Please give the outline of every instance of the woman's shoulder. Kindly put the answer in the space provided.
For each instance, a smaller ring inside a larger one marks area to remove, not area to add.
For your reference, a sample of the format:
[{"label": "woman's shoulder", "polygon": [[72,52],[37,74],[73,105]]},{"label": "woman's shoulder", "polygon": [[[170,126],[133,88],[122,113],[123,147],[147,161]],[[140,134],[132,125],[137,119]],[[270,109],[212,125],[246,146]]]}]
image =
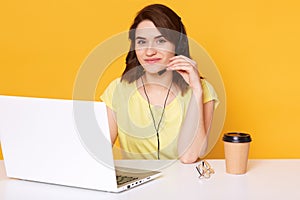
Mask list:
[{"label": "woman's shoulder", "polygon": [[210,82],[205,79],[201,79],[201,82],[203,90],[203,96],[204,94],[203,98],[204,102],[205,103],[209,101],[214,100],[215,102],[215,107],[217,106],[219,102],[217,93],[216,92],[213,86]]},{"label": "woman's shoulder", "polygon": [[100,101],[101,100],[107,103],[108,106],[112,106],[113,99],[115,100],[120,98],[131,91],[134,85],[133,84],[129,84],[125,81],[123,81],[122,82],[121,77],[116,77],[118,78],[113,79],[108,85],[100,97]]},{"label": "woman's shoulder", "polygon": [[117,85],[121,83],[121,77],[118,77],[114,79],[110,82],[110,85]]},{"label": "woman's shoulder", "polygon": [[212,85],[209,81],[205,79],[201,79],[201,82],[202,88],[207,89],[210,91],[214,91],[214,89]]},{"label": "woman's shoulder", "polygon": [[131,83],[129,83],[126,81],[121,79],[121,77],[118,77],[116,78],[110,82],[107,88],[108,89],[114,91],[122,91],[124,92],[129,89],[130,90],[132,90],[135,86],[135,82]]},{"label": "woman's shoulder", "polygon": [[125,86],[128,85],[132,85],[136,82],[135,81],[131,83],[127,82],[129,81],[124,80],[123,81],[121,77],[119,77],[115,78],[114,80],[112,80],[110,84],[121,85]]}]

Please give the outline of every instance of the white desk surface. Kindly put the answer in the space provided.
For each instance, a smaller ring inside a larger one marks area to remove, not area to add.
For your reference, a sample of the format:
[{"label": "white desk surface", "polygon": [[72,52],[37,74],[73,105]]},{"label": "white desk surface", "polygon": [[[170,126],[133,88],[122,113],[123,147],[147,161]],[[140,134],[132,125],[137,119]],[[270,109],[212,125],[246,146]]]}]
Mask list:
[{"label": "white desk surface", "polygon": [[202,200],[219,199],[240,200],[249,199],[253,200],[284,199],[300,199],[300,159],[293,160],[249,160],[247,173],[243,175],[230,175],[225,172],[225,164],[224,160],[207,160],[215,170],[216,173],[209,179],[198,179],[198,173],[195,168],[196,164],[182,164],[178,161],[116,161],[125,166],[132,166],[136,168],[146,166],[150,169],[155,169],[159,168],[164,174],[157,179],[145,184],[121,193],[112,193],[83,189],[55,185],[25,181],[10,179],[6,177],[4,165],[3,161],[0,161],[0,200],[15,200],[19,199],[42,200],[82,200],[119,199],[157,200],[164,199],[168,200],[181,199],[193,199]]}]

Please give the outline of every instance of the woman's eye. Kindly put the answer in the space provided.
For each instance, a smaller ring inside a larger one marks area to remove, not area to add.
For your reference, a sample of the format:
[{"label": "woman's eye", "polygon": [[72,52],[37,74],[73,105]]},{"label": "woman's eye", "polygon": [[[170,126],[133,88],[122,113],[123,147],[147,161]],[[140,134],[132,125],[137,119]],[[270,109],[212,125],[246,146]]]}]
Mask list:
[{"label": "woman's eye", "polygon": [[162,44],[168,41],[162,38],[160,40],[159,38],[157,42],[158,44]]},{"label": "woman's eye", "polygon": [[144,40],[138,40],[135,42],[139,45],[145,44],[147,42]]}]

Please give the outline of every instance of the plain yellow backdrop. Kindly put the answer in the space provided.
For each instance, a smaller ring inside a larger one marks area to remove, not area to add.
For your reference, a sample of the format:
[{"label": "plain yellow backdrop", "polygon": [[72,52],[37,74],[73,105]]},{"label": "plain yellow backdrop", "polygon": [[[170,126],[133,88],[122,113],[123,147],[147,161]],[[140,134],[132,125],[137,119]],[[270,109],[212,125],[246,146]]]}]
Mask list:
[{"label": "plain yellow backdrop", "polygon": [[[71,99],[73,91],[73,86],[76,76],[81,64],[89,53],[99,44],[112,36],[128,29],[137,11],[146,5],[153,3],[162,3],[168,5],[180,15],[189,35],[205,48],[217,65],[225,85],[227,100],[227,111],[225,123],[222,133],[229,131],[242,131],[251,133],[253,140],[251,144],[250,158],[300,158],[299,140],[300,88],[299,80],[300,70],[299,48],[300,44],[300,12],[300,3],[296,0],[254,0],[250,1],[230,0],[225,1],[217,0],[206,1],[200,0],[167,0],[161,1],[139,0],[81,1],[59,0],[45,1],[32,0],[24,1],[9,0],[1,2],[0,13],[1,24],[0,31],[0,94]],[[207,158],[224,158],[223,145],[220,137],[214,149],[208,154]],[[124,61],[122,57],[115,61],[114,65],[124,68]],[[121,75],[119,71],[110,70],[111,78]],[[97,95],[101,93],[108,81],[97,89]]]}]

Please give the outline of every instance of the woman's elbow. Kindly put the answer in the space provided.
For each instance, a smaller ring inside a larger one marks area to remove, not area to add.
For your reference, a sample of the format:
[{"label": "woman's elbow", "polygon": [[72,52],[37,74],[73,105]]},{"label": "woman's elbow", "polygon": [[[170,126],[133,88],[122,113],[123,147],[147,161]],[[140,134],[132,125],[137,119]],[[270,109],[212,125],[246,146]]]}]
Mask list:
[{"label": "woman's elbow", "polygon": [[201,149],[200,153],[190,153],[192,154],[187,153],[185,154],[180,157],[180,161],[185,164],[191,164],[197,162],[202,156],[203,158],[207,151],[207,145],[206,145]]},{"label": "woman's elbow", "polygon": [[200,158],[197,156],[184,156],[184,155],[181,157],[180,158],[181,163],[186,164],[191,164],[197,162],[197,160]]}]

